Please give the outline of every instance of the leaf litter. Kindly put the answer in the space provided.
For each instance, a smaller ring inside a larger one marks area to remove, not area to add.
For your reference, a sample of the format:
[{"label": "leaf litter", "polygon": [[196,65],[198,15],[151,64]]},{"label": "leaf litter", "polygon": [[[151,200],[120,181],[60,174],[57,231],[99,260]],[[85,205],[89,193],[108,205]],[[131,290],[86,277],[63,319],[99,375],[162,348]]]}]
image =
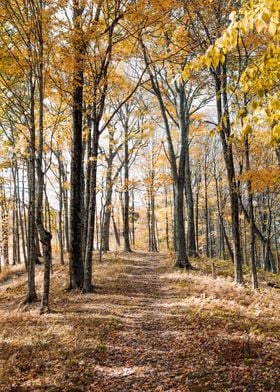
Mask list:
[{"label": "leaf litter", "polygon": [[279,293],[275,290],[254,293],[245,288],[235,287],[228,279],[220,277],[216,280],[205,274],[178,272],[173,270],[167,256],[151,253],[134,253],[130,255],[124,254],[114,263],[107,254],[104,263],[95,266],[94,276],[96,285],[96,293],[82,295],[61,290],[62,282],[67,280],[67,268],[55,265],[52,283],[52,313],[39,316],[37,307],[20,310],[18,304],[23,296],[25,288],[21,280],[17,287],[14,281],[11,290],[1,292],[0,314],[1,312],[0,391],[102,391],[106,392],[147,391],[257,391],[280,391],[279,374],[280,367],[279,318]]}]

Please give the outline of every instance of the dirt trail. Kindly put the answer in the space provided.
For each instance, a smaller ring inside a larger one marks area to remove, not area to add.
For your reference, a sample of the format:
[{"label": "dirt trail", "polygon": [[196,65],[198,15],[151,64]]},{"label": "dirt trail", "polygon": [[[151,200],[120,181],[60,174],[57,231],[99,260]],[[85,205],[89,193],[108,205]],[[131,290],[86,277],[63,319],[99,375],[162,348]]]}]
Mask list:
[{"label": "dirt trail", "polygon": [[114,341],[114,345],[108,352],[104,361],[96,368],[104,378],[103,391],[152,391],[169,390],[173,387],[180,385],[184,391],[183,385],[187,382],[185,372],[180,372],[176,363],[176,358],[172,358],[172,351],[175,357],[178,353],[173,348],[178,346],[178,340],[181,335],[174,330],[168,329],[167,322],[168,308],[167,304],[170,298],[161,285],[158,269],[161,256],[156,254],[142,254],[132,260],[132,264],[122,276],[124,293],[127,298],[121,303],[125,306],[122,313],[122,327]]}]

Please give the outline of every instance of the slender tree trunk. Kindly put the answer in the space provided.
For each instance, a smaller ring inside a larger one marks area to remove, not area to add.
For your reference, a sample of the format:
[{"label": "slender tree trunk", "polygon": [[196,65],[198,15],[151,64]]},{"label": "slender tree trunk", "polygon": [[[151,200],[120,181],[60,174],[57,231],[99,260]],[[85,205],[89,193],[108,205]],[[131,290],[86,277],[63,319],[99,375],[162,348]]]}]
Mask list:
[{"label": "slender tree trunk", "polygon": [[227,174],[230,198],[232,234],[233,247],[234,265],[234,273],[235,281],[238,285],[243,283],[242,259],[240,239],[239,220],[239,212],[238,191],[236,181],[232,146],[230,138],[231,133],[231,129],[227,96],[227,77],[226,64],[224,64],[222,71],[219,65],[216,75],[215,73],[216,88],[216,96],[217,116],[222,128],[220,132],[220,135],[222,143],[224,158]]},{"label": "slender tree trunk", "polygon": [[176,222],[175,205],[175,186],[173,182],[172,189],[172,194],[173,198],[171,206],[172,217],[173,217],[172,221],[173,227],[173,249],[176,255],[176,245],[177,247],[176,238]]},{"label": "slender tree trunk", "polygon": [[185,231],[184,210],[184,184],[181,178],[176,185],[175,190],[175,201],[174,205],[175,217],[175,231],[176,235],[175,239],[176,245],[176,259],[175,266],[181,268],[186,268],[186,260],[188,260],[187,256],[186,245]]},{"label": "slender tree trunk", "polygon": [[152,190],[151,199],[151,227],[152,245],[152,251],[154,252],[158,252],[157,235],[156,225],[155,206],[155,197],[154,190]]},{"label": "slender tree trunk", "polygon": [[107,190],[106,198],[104,208],[104,223],[102,233],[102,242],[103,250],[106,252],[110,250],[110,225],[111,221],[112,203],[112,189],[108,189],[110,190]]},{"label": "slender tree trunk", "polygon": [[124,251],[127,252],[132,252],[130,244],[130,240],[129,233],[130,229],[129,220],[129,156],[128,135],[128,124],[125,124],[125,128],[124,131],[125,133],[124,138],[125,136],[124,145],[124,212],[123,216],[124,222],[123,234],[124,240]]},{"label": "slender tree trunk", "polygon": [[26,244],[28,243],[28,239],[27,224],[26,219],[25,198],[25,188],[24,190],[25,168],[23,164],[22,177],[22,189],[21,198],[20,195],[20,186],[19,175],[17,171],[17,186],[18,200],[20,200],[19,209],[19,218],[20,226],[21,238],[22,252],[24,256],[24,261],[26,269],[27,269],[28,263],[28,250]]},{"label": "slender tree trunk", "polygon": [[[244,216],[243,223],[243,247],[242,245],[243,253],[243,261],[246,266],[247,264],[247,239],[246,224],[246,220]],[[240,221],[240,227],[241,225],[242,221],[241,223]],[[241,234],[242,236],[242,233]]]},{"label": "slender tree trunk", "polygon": [[8,209],[5,191],[3,187],[3,185],[1,185],[1,192],[2,196],[1,205],[1,212],[2,236],[1,240],[2,244],[3,256],[4,265],[7,266],[10,264],[9,261],[9,217],[8,213],[9,209]]},{"label": "slender tree trunk", "polygon": [[[93,292],[92,275],[92,267],[94,244],[94,233],[96,210],[96,195],[97,173],[97,164],[98,154],[99,138],[98,123],[93,123],[93,138],[92,143],[91,158],[89,168],[90,172],[89,179],[90,177],[89,196],[88,209],[87,214],[88,214],[86,243],[84,263],[85,268],[84,272],[83,293]],[[100,239],[102,243],[102,223],[100,220]],[[102,247],[101,243],[100,246]]]},{"label": "slender tree trunk", "polygon": [[279,168],[280,166],[280,144],[278,141],[278,145],[275,149],[276,154]]},{"label": "slender tree trunk", "polygon": [[57,154],[58,164],[58,170],[59,192],[59,201],[58,222],[58,236],[60,251],[60,261],[61,265],[64,265],[64,244],[65,234],[63,226],[63,211],[64,205],[63,207],[64,197],[64,185],[63,174],[62,165],[63,165],[61,161],[60,151],[59,150]]},{"label": "slender tree trunk", "polygon": [[48,310],[49,304],[50,278],[50,272],[52,260],[52,254],[51,243],[52,235],[46,228],[44,224],[43,201],[45,186],[43,163],[44,123],[44,109],[43,105],[44,95],[44,85],[43,62],[44,53],[43,52],[44,45],[43,40],[43,0],[39,1],[40,8],[38,11],[38,16],[37,25],[39,60],[37,82],[38,86],[39,106],[39,116],[38,139],[37,166],[37,199],[36,220],[37,228],[40,238],[40,242],[42,242],[44,265],[43,291],[41,305],[41,312]]},{"label": "slender tree trunk", "polygon": [[83,208],[84,188],[83,157],[83,144],[82,140],[83,122],[83,107],[84,63],[85,47],[83,42],[82,21],[83,8],[80,0],[73,0],[73,9],[74,39],[73,43],[74,47],[74,52],[73,97],[72,118],[73,122],[72,129],[71,173],[71,191],[70,214],[70,289],[83,288],[84,273],[83,252],[83,232],[84,212]]},{"label": "slender tree trunk", "polygon": [[210,258],[213,258],[214,251],[213,247],[213,243],[212,228],[212,220],[211,211],[211,207],[209,207],[208,210],[209,211],[208,216],[209,232],[209,254]]},{"label": "slender tree trunk", "polygon": [[199,251],[199,193],[197,189],[196,193],[195,206],[195,224],[196,242],[196,247],[198,253]]},{"label": "slender tree trunk", "polygon": [[[174,205],[175,223],[176,245],[176,257],[175,266],[177,267],[190,269],[191,265],[188,258],[187,251],[185,232],[184,202],[184,194],[186,170],[186,158],[188,145],[189,125],[190,120],[186,112],[187,108],[185,89],[184,85],[181,82],[178,88],[179,99],[178,108],[179,117],[180,137],[180,156],[178,166],[178,170],[175,177],[176,179],[175,184],[175,201]],[[176,163],[172,165],[176,167]]]},{"label": "slender tree trunk", "polygon": [[[65,242],[66,250],[69,254],[70,250],[69,225],[69,217],[68,198],[68,193],[67,189],[63,189],[63,196],[64,216],[64,230]],[[66,184],[67,180],[66,170],[64,173],[63,180],[64,184]]]},{"label": "slender tree trunk", "polygon": [[30,132],[29,153],[29,157],[27,165],[28,175],[28,193],[29,197],[28,208],[28,238],[27,236],[28,244],[28,261],[27,265],[28,279],[28,291],[27,296],[24,302],[25,304],[29,304],[37,300],[37,296],[35,286],[35,265],[37,257],[36,250],[36,214],[35,205],[36,201],[35,197],[36,189],[36,179],[35,152],[36,148],[35,129],[35,85],[32,71],[30,71],[29,79],[30,99]]},{"label": "slender tree trunk", "polygon": [[196,235],[194,215],[194,205],[192,187],[191,176],[189,150],[189,143],[187,143],[186,160],[186,167],[185,190],[186,195],[187,215],[187,223],[188,221],[187,230],[187,242],[188,254],[190,257],[194,257],[198,256],[197,252],[196,243]]},{"label": "slender tree trunk", "polygon": [[149,251],[155,252],[159,251],[158,250],[156,235],[156,227],[155,206],[155,200],[154,181],[155,173],[153,167],[153,156],[152,159],[152,167],[149,173],[149,179],[150,183],[148,184],[147,193],[148,202],[147,209],[148,222],[149,234]]},{"label": "slender tree trunk", "polygon": [[85,175],[84,186],[84,220],[83,225],[84,223],[83,232],[83,256],[86,252],[87,243],[88,239],[88,231],[90,215],[88,213],[90,206],[90,201],[92,185],[91,177],[92,173],[92,159],[95,159],[92,157],[93,149],[93,123],[92,108],[88,106],[87,110],[89,113],[85,121],[87,129],[87,140],[83,144],[83,154]]},{"label": "slender tree trunk", "polygon": [[16,205],[14,201],[12,216],[12,260],[13,260],[12,264],[15,265],[18,263],[17,259],[17,240],[16,229],[17,231],[16,222]]},{"label": "slender tree trunk", "polygon": [[170,249],[169,238],[169,224],[168,207],[168,190],[167,185],[164,186],[165,196],[165,233],[166,247],[168,251]]},{"label": "slender tree trunk", "polygon": [[207,172],[206,160],[206,156],[205,154],[204,169],[204,201],[205,205],[204,206],[205,226],[205,230],[206,248],[206,257],[210,258],[210,250],[209,231],[209,218],[208,199],[208,191]]},{"label": "slender tree trunk", "polygon": [[269,191],[267,191],[267,196],[266,194],[267,200],[267,212],[268,210],[267,217],[267,227],[266,236],[265,251],[265,255],[264,260],[265,270],[270,271],[271,271],[276,274],[276,269],[274,260],[274,256],[270,257],[271,249],[271,239],[272,219],[272,212],[270,202],[270,198]]},{"label": "slender tree trunk", "polygon": [[132,226],[131,230],[132,236],[132,245],[135,246],[135,209],[134,194],[134,190],[132,190],[131,193],[132,206],[131,211],[132,221],[132,225],[130,226]]},{"label": "slender tree trunk", "polygon": [[20,200],[18,197],[18,191],[17,189],[18,183],[17,179],[18,173],[17,174],[18,169],[16,157],[14,157],[15,162],[15,166],[12,169],[12,174],[14,187],[13,194],[14,201],[13,216],[13,264],[16,264],[21,262],[20,251],[20,232],[19,211]]},{"label": "slender tree trunk", "polygon": [[280,268],[279,263],[279,255],[280,257],[279,252],[278,241],[278,237],[276,233],[277,233],[276,221],[276,217],[274,214],[274,229],[275,235],[274,240],[275,244],[276,260],[276,272],[278,275],[280,271],[279,266]]},{"label": "slender tree trunk", "polygon": [[96,248],[98,251],[99,247],[99,236],[100,232],[99,228],[98,213],[97,209],[96,208],[95,217],[95,240]]},{"label": "slender tree trunk", "polygon": [[63,192],[61,188],[60,187],[59,201],[59,205],[58,224],[58,236],[60,252],[60,261],[61,265],[64,265],[64,245],[63,226]]},{"label": "slender tree trunk", "polygon": [[114,231],[116,242],[119,247],[121,245],[120,241],[120,237],[118,228],[115,220],[113,210],[112,211],[112,219]]},{"label": "slender tree trunk", "polygon": [[151,231],[151,209],[150,194],[149,187],[148,185],[147,194],[147,208],[146,206],[147,212],[147,219],[148,237],[148,251],[151,251],[152,246]]},{"label": "slender tree trunk", "polygon": [[[255,242],[254,219],[254,215],[253,198],[251,181],[249,179],[247,182],[248,203],[249,207],[250,229],[250,259],[252,279],[252,286],[253,290],[258,288],[258,283],[256,263],[255,254]],[[245,140],[245,152],[246,170],[249,171],[250,169],[250,149],[248,135],[246,135]]]},{"label": "slender tree trunk", "polygon": [[109,241],[110,243],[110,224],[111,222],[112,204],[113,185],[112,180],[112,167],[113,163],[112,154],[112,146],[110,142],[109,151],[109,158],[107,162],[106,185],[106,194],[104,208],[104,223],[102,233],[102,242],[103,250],[106,252],[110,250]]}]

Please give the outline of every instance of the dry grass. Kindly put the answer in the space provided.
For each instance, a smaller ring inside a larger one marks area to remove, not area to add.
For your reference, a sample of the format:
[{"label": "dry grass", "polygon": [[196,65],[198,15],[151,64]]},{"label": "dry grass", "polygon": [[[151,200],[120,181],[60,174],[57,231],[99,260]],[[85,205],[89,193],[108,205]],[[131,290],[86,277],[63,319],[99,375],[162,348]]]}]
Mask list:
[{"label": "dry grass", "polygon": [[2,269],[0,273],[0,284],[4,283],[6,281],[10,278],[14,276],[17,277],[26,270],[24,264],[18,264],[14,266],[2,266]]},{"label": "dry grass", "polygon": [[179,307],[185,307],[187,311],[195,311],[201,315],[205,313],[205,316],[212,315],[217,315],[224,319],[235,318],[239,317],[248,320],[248,331],[268,331],[269,327],[274,325],[279,327],[279,332],[275,327],[272,332],[280,335],[280,323],[279,317],[280,313],[280,291],[276,289],[263,288],[255,292],[248,288],[234,285],[231,279],[220,277],[214,280],[211,276],[191,271],[192,272],[170,272],[162,275],[162,279],[168,284],[170,291],[176,291],[176,297],[181,298]]},{"label": "dry grass", "polygon": [[[212,367],[211,360],[215,366],[209,374],[202,377],[206,386],[211,377],[222,371],[220,365],[226,363],[231,372],[236,373],[236,380],[221,380],[221,376],[218,376],[217,386],[212,382],[210,387],[203,388],[198,382],[194,382],[198,391],[219,390],[230,391],[280,391],[279,375],[280,366],[280,290],[267,288],[266,279],[276,283],[279,277],[272,274],[260,274],[261,288],[257,291],[252,291],[249,286],[249,275],[246,276],[247,285],[243,286],[238,286],[234,284],[231,277],[224,277],[226,269],[231,268],[222,261],[217,261],[219,275],[215,280],[211,275],[211,260],[192,260],[192,263],[199,271],[175,271],[169,270],[161,275],[162,283],[168,293],[172,293],[172,297],[165,305],[173,315],[173,323],[179,329],[183,326],[187,326],[194,332],[192,338],[202,341],[202,346],[206,347],[205,363],[209,362],[207,368]],[[201,380],[195,372],[197,378]]]}]

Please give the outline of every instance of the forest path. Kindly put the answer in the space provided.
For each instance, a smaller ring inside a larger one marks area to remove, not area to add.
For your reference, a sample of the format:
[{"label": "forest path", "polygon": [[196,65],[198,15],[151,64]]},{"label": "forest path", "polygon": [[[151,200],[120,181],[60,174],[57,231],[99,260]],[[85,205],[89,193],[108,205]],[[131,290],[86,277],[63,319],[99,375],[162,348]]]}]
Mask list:
[{"label": "forest path", "polygon": [[121,313],[122,326],[119,332],[115,337],[113,346],[109,347],[106,359],[96,368],[104,378],[103,391],[161,391],[180,386],[181,390],[187,390],[182,385],[186,385],[187,379],[185,372],[180,369],[177,359],[178,350],[183,349],[180,345],[180,333],[174,329],[170,329],[167,322],[168,304],[172,299],[172,295],[166,291],[161,283],[159,270],[160,262],[163,256],[156,253],[144,253],[130,256],[131,263],[124,272],[119,275],[124,296],[118,304],[123,306]]},{"label": "forest path", "polygon": [[[280,351],[279,333],[280,327],[280,293],[276,290],[254,293],[245,288],[233,286],[230,279],[219,278],[215,279],[201,271],[175,271],[166,254],[135,252],[133,253],[109,253],[105,255],[102,263],[94,262],[94,274],[95,292],[90,294],[65,291],[68,280],[68,266],[54,265],[51,292],[51,313],[39,315],[39,305],[18,308],[26,294],[26,284],[21,277],[0,293],[0,391],[139,392],[182,392],[279,391]],[[40,294],[43,273],[39,268],[37,275],[37,289]],[[206,261],[192,261],[202,266]]]}]

